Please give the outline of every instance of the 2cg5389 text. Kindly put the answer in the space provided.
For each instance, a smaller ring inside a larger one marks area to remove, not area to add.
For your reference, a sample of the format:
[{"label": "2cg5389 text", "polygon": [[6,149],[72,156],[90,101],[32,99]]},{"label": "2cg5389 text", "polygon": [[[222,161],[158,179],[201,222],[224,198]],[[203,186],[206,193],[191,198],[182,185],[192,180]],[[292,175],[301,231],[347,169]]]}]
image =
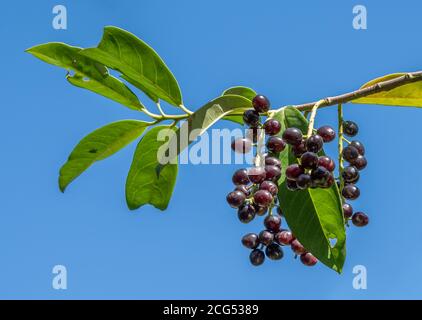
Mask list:
[{"label": "2cg5389 text", "polygon": [[219,304],[213,305],[209,304],[205,307],[206,306],[176,306],[172,304],[163,308],[163,315],[182,315],[189,316],[193,319],[197,314],[204,315],[257,315],[259,311],[258,305],[224,304]]}]

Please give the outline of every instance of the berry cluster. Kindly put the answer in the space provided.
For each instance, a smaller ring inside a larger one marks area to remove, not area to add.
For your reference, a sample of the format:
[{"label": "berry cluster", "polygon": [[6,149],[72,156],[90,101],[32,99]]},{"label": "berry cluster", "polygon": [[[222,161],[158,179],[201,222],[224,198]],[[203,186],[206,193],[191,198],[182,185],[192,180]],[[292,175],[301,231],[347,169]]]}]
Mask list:
[{"label": "berry cluster", "polygon": [[258,266],[264,263],[265,259],[265,256],[272,260],[278,260],[282,259],[284,255],[282,247],[290,245],[295,255],[299,255],[302,263],[307,266],[314,266],[318,261],[311,253],[307,252],[303,246],[294,236],[290,231],[281,228],[282,218],[278,215],[269,215],[265,218],[264,223],[265,229],[258,234],[253,233],[249,233],[243,236],[242,243],[245,247],[252,250],[249,256],[250,261],[254,266]]},{"label": "berry cluster", "polygon": [[[344,199],[351,200],[357,199],[360,195],[360,191],[356,184],[360,178],[360,171],[364,169],[367,165],[367,161],[365,157],[365,148],[363,144],[357,140],[353,140],[343,149],[342,154],[343,159],[347,161],[348,165],[341,171],[343,186],[339,181],[339,188],[341,189],[341,193]],[[344,216],[347,221],[351,219],[354,225],[360,227],[366,226],[369,222],[368,216],[362,212],[357,212],[353,213],[353,209],[351,205],[347,203],[343,203],[343,212]],[[355,137],[359,130],[358,125],[352,121],[343,121],[343,130],[345,135],[349,137]]]}]

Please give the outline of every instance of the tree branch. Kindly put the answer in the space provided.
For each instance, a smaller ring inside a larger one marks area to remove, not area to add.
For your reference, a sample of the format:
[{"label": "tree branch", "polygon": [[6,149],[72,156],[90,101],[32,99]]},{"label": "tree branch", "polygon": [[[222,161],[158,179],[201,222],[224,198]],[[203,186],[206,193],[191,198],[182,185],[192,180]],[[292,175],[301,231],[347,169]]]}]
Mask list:
[{"label": "tree branch", "polygon": [[[356,99],[368,96],[379,92],[388,91],[401,86],[418,81],[422,81],[422,71],[418,71],[416,72],[408,73],[402,76],[389,80],[377,83],[377,84],[348,93],[337,96],[324,98],[324,101],[319,104],[319,108],[346,103]],[[293,106],[301,111],[310,111],[318,101],[314,102],[298,105]]]}]

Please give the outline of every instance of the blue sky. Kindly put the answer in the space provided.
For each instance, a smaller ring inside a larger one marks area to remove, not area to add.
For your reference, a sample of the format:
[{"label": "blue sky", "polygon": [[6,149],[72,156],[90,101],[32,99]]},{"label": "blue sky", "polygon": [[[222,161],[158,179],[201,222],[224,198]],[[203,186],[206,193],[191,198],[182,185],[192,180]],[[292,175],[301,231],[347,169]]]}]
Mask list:
[{"label": "blue sky", "polygon": [[[180,83],[186,105],[194,110],[232,85],[247,85],[267,95],[275,106],[305,102],[349,91],[380,75],[401,71],[414,71],[422,69],[422,42],[418,41],[421,4],[417,1],[260,1],[243,0],[229,1],[161,1],[49,1],[3,2],[0,29],[2,40],[2,111],[0,131],[2,142],[0,193],[0,298],[181,298],[248,298],[252,299],[335,298],[421,298],[422,236],[419,227],[422,223],[420,199],[422,172],[417,166],[422,159],[422,150],[418,148],[422,110],[416,109],[358,105],[345,105],[345,116],[359,123],[361,131],[358,138],[366,144],[369,165],[360,181],[362,196],[352,205],[370,215],[371,223],[366,229],[348,228],[348,255],[343,274],[339,275],[319,264],[313,268],[305,268],[287,249],[284,261],[253,268],[248,261],[248,251],[239,244],[242,234],[261,229],[261,221],[244,226],[237,221],[236,213],[227,206],[224,195],[232,189],[231,176],[237,165],[181,165],[173,198],[166,213],[147,206],[131,213],[125,206],[124,185],[135,143],[105,161],[97,163],[70,186],[64,195],[59,192],[57,184],[58,171],[75,145],[84,135],[111,121],[142,116],[111,101],[67,84],[64,71],[43,63],[24,53],[25,49],[39,43],[58,41],[85,47],[97,45],[105,25],[115,25],[131,31],[154,47],[168,64]],[[62,3],[68,8],[68,30],[55,30],[51,27],[52,7]],[[352,7],[362,3],[368,8],[368,29],[360,32],[352,28]],[[52,288],[52,267],[58,264],[66,265],[68,273],[68,290],[58,291]],[[352,286],[354,265],[365,265],[368,271],[368,289],[356,291]],[[319,113],[317,124],[336,124],[336,110],[325,109]],[[236,128],[225,122],[215,127]],[[336,150],[331,146],[327,151],[334,156]]]}]

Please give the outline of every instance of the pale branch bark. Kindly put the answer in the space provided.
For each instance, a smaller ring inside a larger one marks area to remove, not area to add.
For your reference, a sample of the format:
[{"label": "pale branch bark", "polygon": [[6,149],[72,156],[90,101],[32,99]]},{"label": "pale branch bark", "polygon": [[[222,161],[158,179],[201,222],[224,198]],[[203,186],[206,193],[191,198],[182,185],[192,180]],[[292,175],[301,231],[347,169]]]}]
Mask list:
[{"label": "pale branch bark", "polygon": [[[416,72],[408,73],[393,79],[381,82],[368,87],[364,88],[348,93],[336,96],[326,98],[319,104],[318,108],[326,107],[345,103],[374,94],[375,93],[392,90],[392,89],[411,83],[415,82],[422,81],[422,71],[418,71]],[[301,111],[310,111],[319,101],[297,105],[294,105],[294,107]]]}]

